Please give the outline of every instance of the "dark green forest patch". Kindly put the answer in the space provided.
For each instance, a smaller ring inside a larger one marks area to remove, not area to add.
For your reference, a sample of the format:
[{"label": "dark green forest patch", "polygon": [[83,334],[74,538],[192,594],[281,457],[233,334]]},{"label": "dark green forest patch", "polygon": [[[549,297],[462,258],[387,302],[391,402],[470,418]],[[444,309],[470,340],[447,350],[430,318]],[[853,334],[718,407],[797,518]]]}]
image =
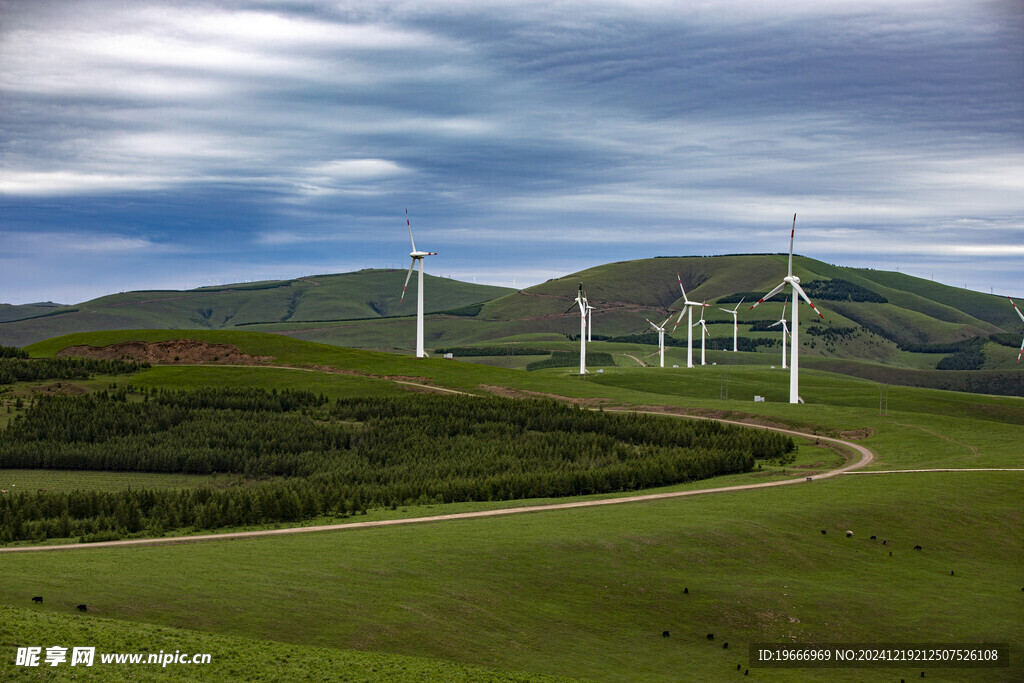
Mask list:
[{"label": "dark green forest patch", "polygon": [[308,520],[325,515],[341,516],[397,505],[573,496],[644,489],[752,470],[756,459],[781,460],[796,450],[792,439],[782,435],[705,422],[689,422],[647,415],[621,415],[590,411],[552,401],[528,401],[491,397],[421,395],[340,399],[332,404],[311,392],[221,388],[196,391],[155,391],[133,396],[123,389],[82,396],[44,395],[0,432],[0,467],[242,475],[241,485],[218,489],[8,492],[0,496],[0,542],[70,538],[102,540],[133,535],[159,535],[169,529],[204,529]]}]

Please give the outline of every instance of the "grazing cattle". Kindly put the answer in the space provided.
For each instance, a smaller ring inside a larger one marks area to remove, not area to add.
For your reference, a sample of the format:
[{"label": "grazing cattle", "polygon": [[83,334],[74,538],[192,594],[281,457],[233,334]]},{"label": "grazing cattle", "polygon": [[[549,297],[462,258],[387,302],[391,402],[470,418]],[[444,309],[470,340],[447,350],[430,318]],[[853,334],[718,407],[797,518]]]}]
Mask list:
[{"label": "grazing cattle", "polygon": [[915,545],[914,548],[914,550],[921,551],[922,549],[923,548],[919,545]]},{"label": "grazing cattle", "polygon": [[35,603],[42,603],[44,599],[40,596],[34,596],[31,600]]},{"label": "grazing cattle", "polygon": [[688,594],[688,587],[684,587],[684,591],[683,592],[684,594]]},{"label": "grazing cattle", "polygon": [[663,631],[662,636],[664,638],[669,638],[670,636],[670,632],[666,630],[667,631]]},{"label": "grazing cattle", "polygon": [[823,529],[822,528],[821,533],[822,535],[826,535],[827,534],[827,530]]},{"label": "grazing cattle", "polygon": [[749,675],[749,669],[748,669],[744,671],[744,675],[746,676]]},{"label": "grazing cattle", "polygon": [[706,636],[708,640],[713,640],[714,638],[714,634],[712,633],[710,633]]},{"label": "grazing cattle", "polygon": [[890,557],[894,556],[893,555],[892,551],[890,551],[889,554]]},{"label": "grazing cattle", "polygon": [[0,489],[0,494],[4,494],[8,493],[8,490],[6,489]]},{"label": "grazing cattle", "polygon": [[848,530],[847,532],[846,530],[846,536],[847,538],[851,538],[854,535],[853,532]]},{"label": "grazing cattle", "polygon": [[951,570],[950,573],[951,576],[955,576],[954,570]]},{"label": "grazing cattle", "polygon": [[738,671],[742,669],[742,665],[741,664],[737,664],[736,670]]},{"label": "grazing cattle", "polygon": [[77,610],[81,612],[86,612],[88,607],[84,604],[80,604],[78,605],[77,606]]},{"label": "grazing cattle", "polygon": [[877,539],[877,536],[873,535],[869,539],[873,541]]},{"label": "grazing cattle", "polygon": [[882,542],[883,546],[886,545],[887,545],[887,540],[883,540]]},{"label": "grazing cattle", "polygon": [[728,642],[725,642],[723,645],[723,649],[728,649]]}]

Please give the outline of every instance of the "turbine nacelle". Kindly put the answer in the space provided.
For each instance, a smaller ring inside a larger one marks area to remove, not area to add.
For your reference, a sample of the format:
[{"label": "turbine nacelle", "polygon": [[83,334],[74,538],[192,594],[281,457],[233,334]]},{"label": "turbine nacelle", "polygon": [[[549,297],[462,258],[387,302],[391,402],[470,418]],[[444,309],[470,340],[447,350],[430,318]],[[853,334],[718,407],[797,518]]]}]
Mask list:
[{"label": "turbine nacelle", "polygon": [[421,259],[427,256],[434,255],[438,255],[437,252],[414,251],[409,254],[412,259]]}]

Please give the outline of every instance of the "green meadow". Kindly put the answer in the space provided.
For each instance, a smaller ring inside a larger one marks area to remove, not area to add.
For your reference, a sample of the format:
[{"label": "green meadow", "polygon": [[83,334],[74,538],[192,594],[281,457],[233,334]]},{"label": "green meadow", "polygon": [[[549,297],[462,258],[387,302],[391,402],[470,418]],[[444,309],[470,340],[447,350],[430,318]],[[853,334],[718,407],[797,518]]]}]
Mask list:
[{"label": "green meadow", "polygon": [[[794,485],[654,501],[470,520],[178,545],[0,555],[0,601],[7,626],[0,626],[0,672],[14,676],[27,673],[12,666],[15,645],[87,624],[96,644],[130,642],[165,651],[167,629],[223,662],[232,675],[257,681],[323,677],[325,661],[352,662],[352,680],[504,680],[545,675],[604,681],[731,680],[750,668],[750,680],[917,680],[924,669],[928,680],[1010,681],[1024,678],[1024,471],[846,475]],[[671,348],[673,369],[620,364],[582,379],[563,368],[532,372],[467,362],[353,350],[260,333],[148,331],[88,333],[40,342],[28,350],[43,357],[71,344],[188,338],[234,344],[247,353],[272,357],[268,367],[157,366],[126,377],[90,380],[97,389],[112,381],[143,387],[249,386],[311,390],[332,397],[412,391],[394,378],[476,394],[555,395],[595,408],[672,410],[783,426],[856,441],[877,454],[868,471],[923,468],[1024,468],[1021,444],[1024,399],[896,386],[802,367],[802,405],[788,405],[788,373],[759,364],[734,364],[731,358],[763,355],[714,352],[712,366],[685,369],[685,349]],[[1009,669],[962,669],[916,666],[875,669],[751,669],[747,649],[753,642],[904,643],[1010,643]],[[839,454],[805,441],[792,465],[664,489],[696,489],[801,476],[839,464]],[[535,504],[543,500],[370,509],[364,519],[371,520]],[[249,642],[273,671],[244,667],[240,659]],[[95,671],[108,681],[151,674]],[[608,351],[635,354],[645,347],[622,345]],[[79,602],[90,605],[87,615],[73,611]],[[42,606],[29,603],[33,594],[46,597]]]}]

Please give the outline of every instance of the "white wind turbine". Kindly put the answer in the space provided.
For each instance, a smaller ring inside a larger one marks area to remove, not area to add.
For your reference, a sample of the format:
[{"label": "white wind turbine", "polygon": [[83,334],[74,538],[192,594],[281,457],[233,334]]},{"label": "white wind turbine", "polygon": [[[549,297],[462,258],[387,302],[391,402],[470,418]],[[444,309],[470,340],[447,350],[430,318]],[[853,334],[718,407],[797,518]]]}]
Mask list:
[{"label": "white wind turbine", "polygon": [[417,302],[416,338],[416,356],[420,358],[427,356],[424,349],[424,301],[423,294],[424,282],[423,278],[424,272],[423,260],[426,256],[438,254],[433,252],[418,251],[414,243],[407,208],[406,210],[407,223],[412,249],[410,255],[412,259],[400,300],[400,304],[404,300],[404,296],[410,278],[417,261],[419,260]]},{"label": "white wind turbine", "polygon": [[[580,351],[580,375],[586,374],[586,357],[587,325],[588,311],[589,305],[583,289],[583,284],[579,282],[578,294],[573,303],[578,307],[581,316],[580,339],[581,346]],[[572,310],[573,306],[571,306],[565,311],[567,313]]]},{"label": "white wind turbine", "polygon": [[793,275],[793,246],[795,231],[796,214],[794,214],[790,245],[788,267],[788,273],[781,283],[751,307],[751,310],[779,292],[788,284],[792,291],[792,317],[790,332],[792,338],[790,372],[790,403],[797,403],[802,402],[799,396],[798,367],[798,309],[799,297],[803,298],[820,317],[824,319],[822,315],[810,300],[799,284],[799,278]]},{"label": "white wind turbine", "polygon": [[664,354],[665,348],[664,339],[666,327],[672,316],[670,315],[660,326],[645,318],[650,325],[658,332],[659,340],[660,362],[660,367],[664,368]]},{"label": "white wind turbine", "polygon": [[691,301],[687,298],[686,293],[681,281],[681,276],[677,272],[677,277],[684,301],[683,307],[673,329],[673,333],[680,323],[685,311],[688,317],[688,322],[687,329],[688,333],[687,354],[687,368],[693,368],[692,340],[692,329],[693,325],[692,314],[693,307],[702,307],[707,306],[707,304]]},{"label": "white wind turbine", "polygon": [[[706,365],[705,356],[705,345],[706,337],[712,336],[708,333],[704,317],[704,312],[702,307],[700,320],[692,325],[695,327],[700,326],[702,330],[701,335],[701,364],[702,366]],[[703,306],[707,306],[707,304],[702,304]]]},{"label": "white wind turbine", "polygon": [[[1016,305],[1011,298],[1010,301],[1021,320],[1024,321],[1024,315]],[[1021,349],[1018,356],[1018,363],[1020,362],[1022,354],[1024,356],[1024,341],[1022,341]]]},{"label": "white wind turbine", "polygon": [[774,327],[781,324],[783,329],[782,344],[782,368],[787,369],[786,358],[786,337],[790,335],[790,334],[785,317],[786,306],[784,305],[782,316],[780,320],[768,326],[770,328]]},{"label": "white wind turbine", "polygon": [[738,325],[738,307],[742,304],[745,297],[743,297],[733,310],[719,308],[719,310],[729,313],[733,316],[734,320],[733,348],[733,352],[738,352],[738,339],[737,335]]}]

